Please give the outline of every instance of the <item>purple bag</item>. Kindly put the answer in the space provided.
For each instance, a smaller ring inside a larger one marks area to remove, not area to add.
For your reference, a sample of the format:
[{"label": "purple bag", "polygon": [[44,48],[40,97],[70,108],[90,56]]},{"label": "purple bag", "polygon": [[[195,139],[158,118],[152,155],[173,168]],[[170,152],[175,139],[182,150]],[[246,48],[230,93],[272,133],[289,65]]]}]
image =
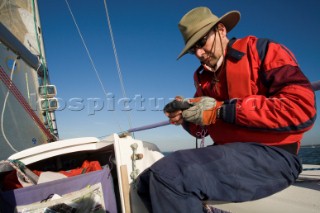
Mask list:
[{"label": "purple bag", "polygon": [[[90,202],[92,212],[94,212],[103,209],[107,212],[113,213],[117,213],[117,208],[112,177],[109,168],[105,168],[102,170],[88,173],[76,176],[53,181],[18,189],[7,191],[0,191],[0,212],[6,213],[9,212],[14,212],[16,207],[19,206],[17,213],[18,212],[29,210],[29,212],[35,211],[35,208],[44,209],[36,212],[55,212],[54,209],[65,207],[69,207],[71,209],[79,209],[83,210],[85,204]],[[62,197],[61,199],[47,201],[54,193]],[[78,202],[72,202],[76,200]]]}]

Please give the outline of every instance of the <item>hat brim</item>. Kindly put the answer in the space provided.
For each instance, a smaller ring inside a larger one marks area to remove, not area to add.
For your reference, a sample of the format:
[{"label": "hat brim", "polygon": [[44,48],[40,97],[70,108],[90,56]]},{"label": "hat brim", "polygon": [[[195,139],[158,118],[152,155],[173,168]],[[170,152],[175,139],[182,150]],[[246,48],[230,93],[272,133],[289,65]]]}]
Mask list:
[{"label": "hat brim", "polygon": [[227,32],[230,32],[236,25],[239,22],[240,18],[240,12],[238,11],[231,11],[220,17],[217,21],[210,23],[209,24],[205,26],[191,37],[186,43],[184,48],[179,55],[177,59],[178,60],[179,59],[186,54],[191,47],[199,40],[209,32],[212,27],[218,23],[222,23],[226,28]]}]

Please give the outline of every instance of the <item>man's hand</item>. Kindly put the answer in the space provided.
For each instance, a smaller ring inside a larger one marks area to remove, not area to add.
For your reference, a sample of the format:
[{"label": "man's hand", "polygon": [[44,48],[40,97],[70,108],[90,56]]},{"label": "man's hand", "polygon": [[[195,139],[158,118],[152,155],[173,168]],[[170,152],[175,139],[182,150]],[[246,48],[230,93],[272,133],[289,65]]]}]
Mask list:
[{"label": "man's hand", "polygon": [[182,111],[187,109],[191,107],[192,105],[188,101],[184,100],[181,96],[177,96],[174,100],[166,105],[163,110],[165,114],[169,119],[171,124],[179,125],[183,123]]},{"label": "man's hand", "polygon": [[190,122],[195,123],[195,124],[204,126],[208,125],[213,124],[216,122],[217,110],[223,103],[223,102],[218,101],[213,98],[209,97],[200,97],[196,98],[187,100],[192,104],[195,105],[187,109],[182,112],[182,116],[184,120]]}]

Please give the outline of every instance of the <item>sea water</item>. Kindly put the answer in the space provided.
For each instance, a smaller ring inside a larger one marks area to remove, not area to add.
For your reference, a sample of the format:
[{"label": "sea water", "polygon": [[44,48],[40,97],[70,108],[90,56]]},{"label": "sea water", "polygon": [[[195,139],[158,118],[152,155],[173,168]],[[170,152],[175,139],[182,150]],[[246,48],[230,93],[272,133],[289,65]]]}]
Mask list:
[{"label": "sea water", "polygon": [[314,145],[312,146],[303,146],[301,147],[299,152],[298,155],[303,164],[315,164],[320,165],[320,145]]}]

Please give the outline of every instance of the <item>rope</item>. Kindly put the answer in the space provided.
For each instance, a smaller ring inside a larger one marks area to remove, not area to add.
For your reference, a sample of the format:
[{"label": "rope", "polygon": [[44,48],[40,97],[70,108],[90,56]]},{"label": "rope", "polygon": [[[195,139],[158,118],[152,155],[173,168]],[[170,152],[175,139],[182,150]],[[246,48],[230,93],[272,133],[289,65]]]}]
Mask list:
[{"label": "rope", "polygon": [[50,132],[44,125],[42,122],[32,109],[18,89],[10,78],[2,68],[0,65],[0,79],[2,80],[9,90],[15,97],[25,110],[32,118],[40,128],[50,141],[51,140],[55,137],[50,133]]},{"label": "rope", "polygon": [[138,160],[137,155],[137,151],[138,145],[137,143],[133,143],[130,147],[132,148],[132,153],[133,153],[131,158],[132,160],[132,171],[130,175],[131,179],[134,181],[138,176],[140,172],[138,168],[137,169],[136,160]]},{"label": "rope", "polygon": [[205,138],[207,134],[208,130],[207,129],[202,127],[200,131],[196,133],[196,148],[198,148],[198,138],[201,139],[200,148],[203,148],[205,144]]},{"label": "rope", "polygon": [[28,168],[26,167],[24,163],[19,160],[14,160],[16,159],[10,160],[10,159],[4,162],[8,162],[16,171],[19,177],[19,175],[24,179],[21,181],[25,181],[29,184],[32,183],[30,184],[36,185],[38,181],[39,177],[40,176],[38,176]]},{"label": "rope", "polygon": [[123,95],[125,97],[127,96],[125,91],[123,79],[120,67],[119,61],[115,44],[112,28],[110,19],[107,7],[106,0],[104,0],[104,4],[106,13],[107,20],[110,33],[110,35],[112,43],[113,50],[116,62],[117,69],[120,82]]},{"label": "rope", "polygon": [[[123,97],[125,98],[127,97],[126,92],[124,86],[124,84],[123,79],[120,67],[119,61],[115,44],[112,28],[111,23],[107,6],[106,0],[104,0],[104,3],[107,20],[112,43],[114,55],[115,57],[118,74],[121,86]],[[127,116],[129,124],[129,127],[132,128],[132,124],[131,119],[129,112],[128,112]]]},{"label": "rope", "polygon": [[[83,37],[79,27],[76,21],[75,16],[74,16],[70,6],[68,2],[68,0],[65,0],[66,3],[71,16],[74,23],[77,29],[79,35],[81,39],[83,45],[85,49],[89,59],[92,67],[95,73],[101,87],[105,96],[108,97],[107,91],[102,81],[98,71],[96,68],[95,64],[92,58],[89,50]],[[121,128],[117,119],[116,120],[116,121],[120,130],[121,130]]]},{"label": "rope", "polygon": [[92,58],[88,48],[82,34],[78,25],[76,21],[72,11],[68,2],[68,0],[65,0],[66,3],[69,11],[72,17],[74,23],[77,29],[79,35],[83,44],[89,59],[92,66],[94,70],[99,82],[102,89],[105,95],[107,95],[107,91],[105,87],[97,70],[94,62]]},{"label": "rope", "polygon": [[159,127],[168,125],[171,123],[168,121],[163,121],[161,122],[152,124],[139,127],[135,128],[127,129],[129,130],[125,131],[130,133],[139,131],[146,130]]},{"label": "rope", "polygon": [[[6,105],[9,95],[9,90],[8,90],[6,95],[5,98],[3,105],[3,107],[1,115],[1,131],[4,138],[6,142],[9,146],[14,152],[18,152],[19,151],[15,149],[6,136],[4,129],[4,116]],[[15,69],[17,59],[15,59],[13,64],[12,67],[10,77],[11,83],[13,78],[13,73]],[[10,87],[13,85],[11,84],[8,86]]]},{"label": "rope", "polygon": [[[119,133],[119,135],[123,135],[124,134],[129,133],[146,130],[163,126],[168,125],[171,123],[168,121],[163,121],[161,122],[152,124],[135,128],[128,129],[127,131]],[[203,147],[204,145],[204,139],[206,133],[208,133],[204,130],[200,131],[202,132],[197,133],[197,137],[198,136],[202,139],[201,142],[201,146],[199,147]],[[316,81],[318,82],[312,82],[311,84],[315,91],[318,90],[320,90],[320,81]],[[196,143],[197,145],[197,140]],[[315,170],[317,170],[316,168]]]},{"label": "rope", "polygon": [[[121,133],[119,134],[135,132],[140,131],[146,130],[163,126],[168,125],[171,123],[168,121],[163,121],[161,122],[152,124],[135,128],[128,129],[127,131]],[[202,139],[201,144],[203,147],[204,143],[204,137],[207,132],[203,130],[202,131],[202,132],[197,133],[197,137],[198,136]],[[317,82],[312,82],[311,84],[314,90],[320,90],[320,81],[315,81]],[[317,170],[319,169],[315,169],[313,170]],[[307,168],[306,170],[308,170]]]}]

